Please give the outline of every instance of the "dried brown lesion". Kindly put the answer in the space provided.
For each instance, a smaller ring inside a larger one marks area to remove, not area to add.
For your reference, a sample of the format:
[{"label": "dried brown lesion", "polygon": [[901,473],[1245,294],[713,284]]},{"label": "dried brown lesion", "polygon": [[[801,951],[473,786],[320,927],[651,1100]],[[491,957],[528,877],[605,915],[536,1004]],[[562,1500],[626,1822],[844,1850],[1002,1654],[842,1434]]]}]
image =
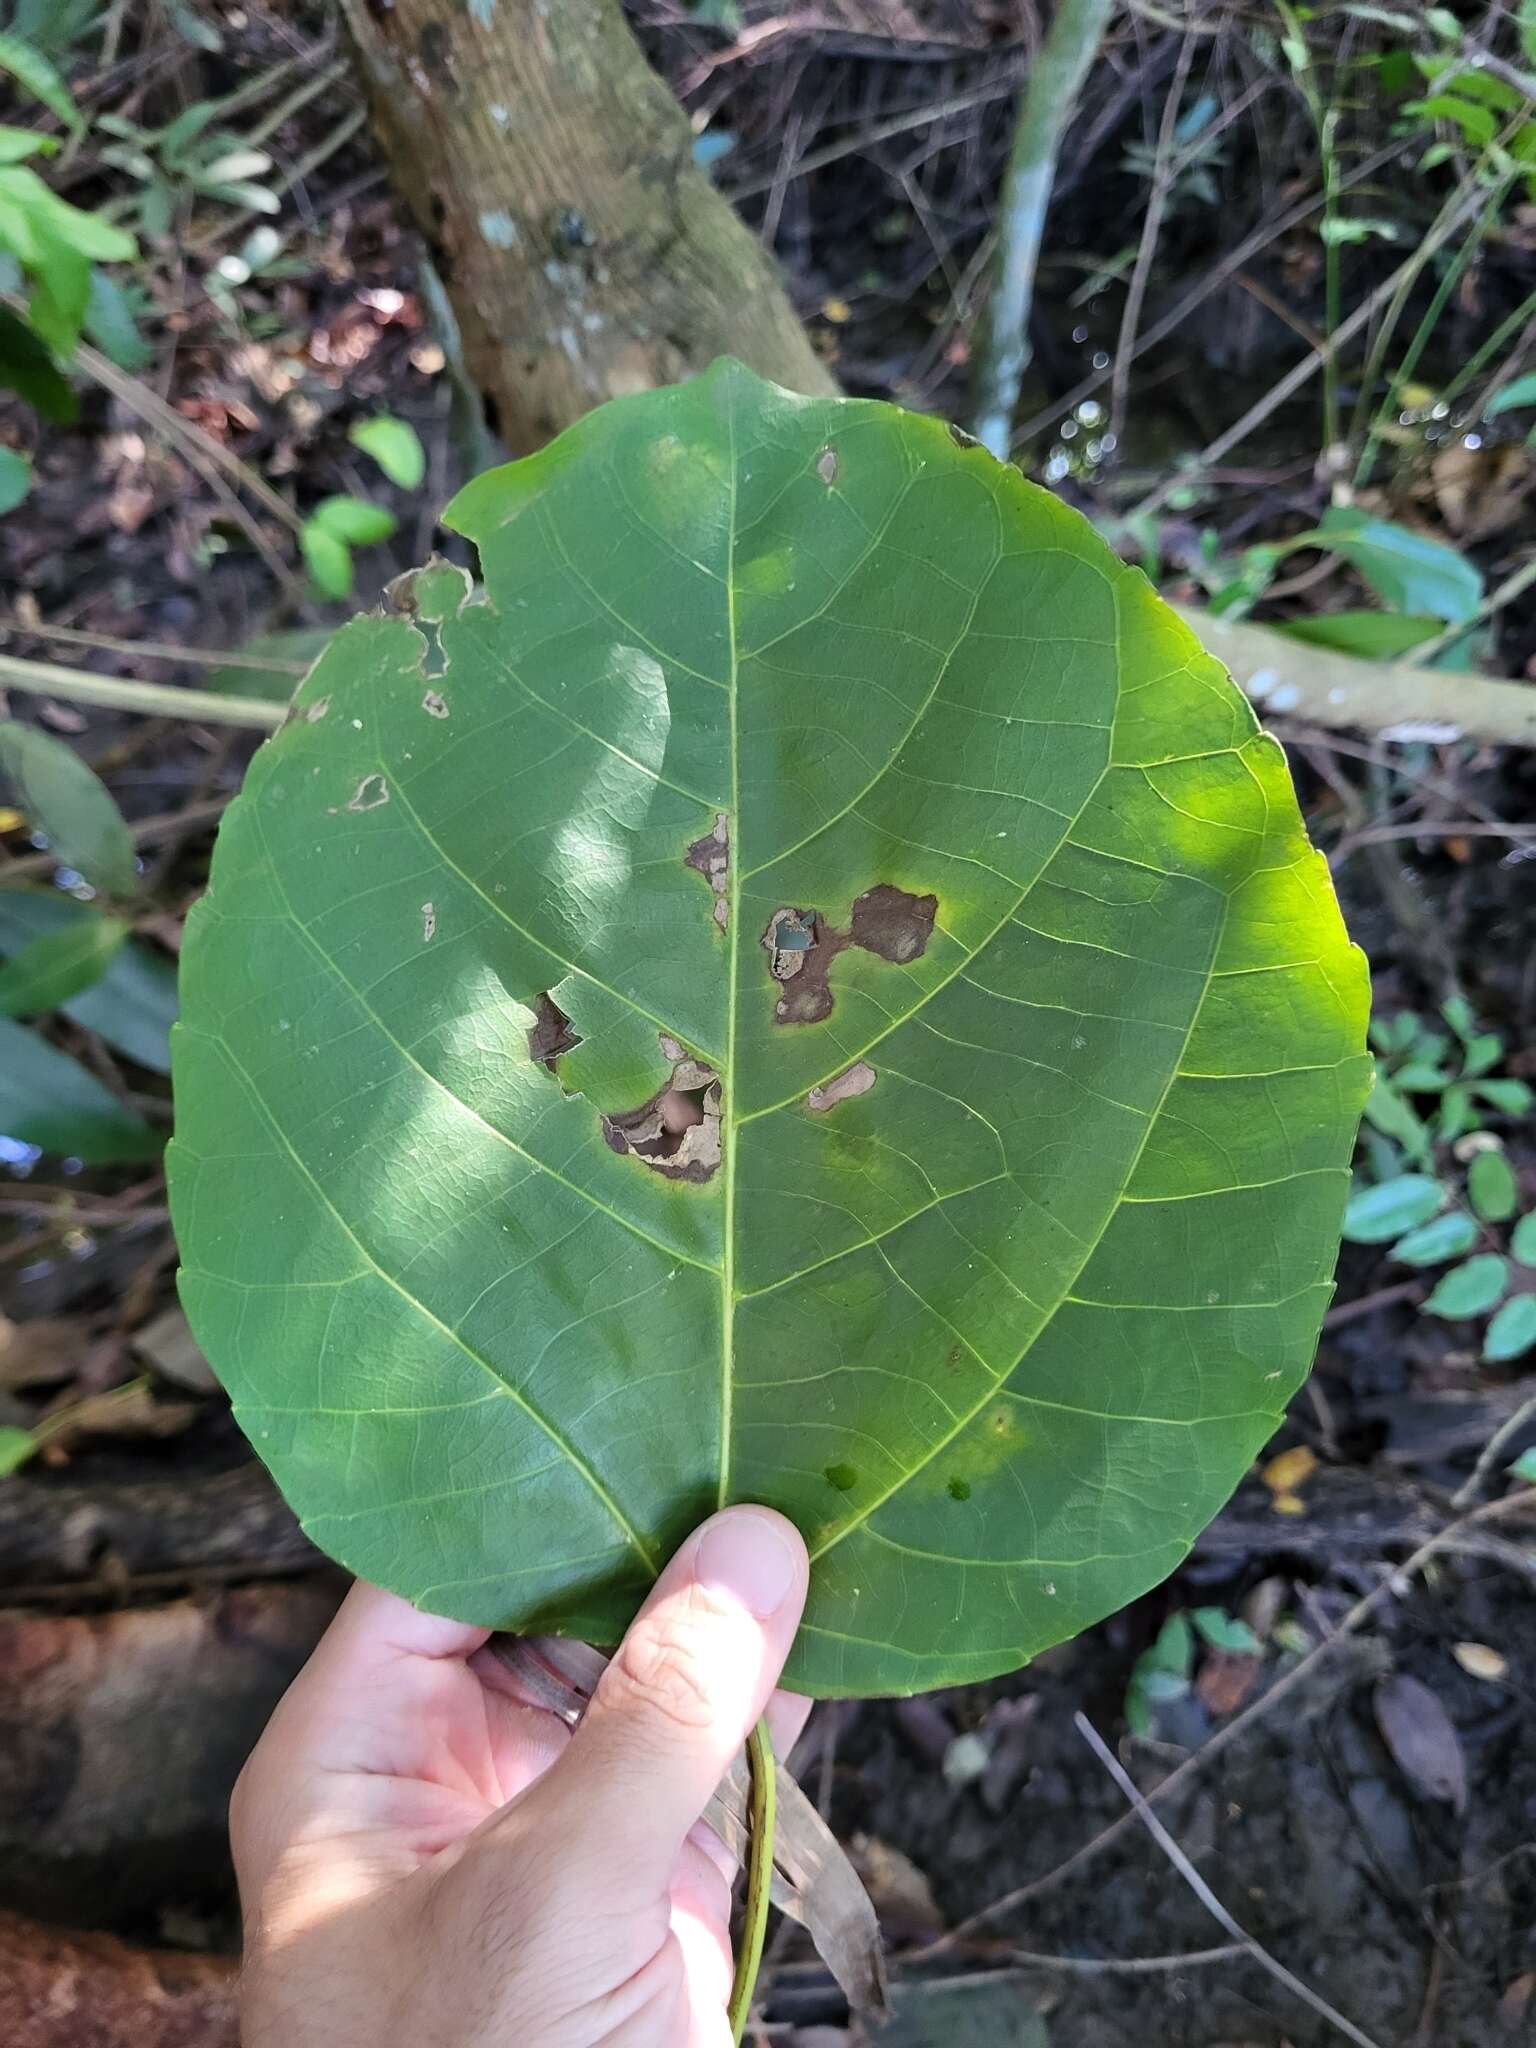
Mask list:
[{"label": "dried brown lesion", "polygon": [[676,1040],[662,1033],[661,1050],[673,1063],[670,1079],[654,1096],[634,1111],[601,1117],[603,1135],[611,1150],[638,1158],[649,1168],[669,1178],[696,1183],[707,1182],[718,1169],[721,1159],[722,1090],[720,1080],[712,1067],[688,1053]]},{"label": "dried brown lesion", "polygon": [[714,897],[712,912],[713,920],[722,932],[727,930],[729,922],[728,886],[729,880],[729,814],[723,810],[716,813],[713,830],[690,843],[684,857],[685,865],[699,873],[708,881]]},{"label": "dried brown lesion", "polygon": [[816,1023],[830,1015],[835,1002],[829,973],[837,954],[853,946],[897,965],[907,965],[923,955],[934,930],[939,905],[936,894],[919,895],[882,882],[861,894],[852,905],[849,929],[838,931],[818,909],[789,905],[777,908],[760,938],[771,976],[781,989],[774,1010],[775,1021],[782,1024]]}]

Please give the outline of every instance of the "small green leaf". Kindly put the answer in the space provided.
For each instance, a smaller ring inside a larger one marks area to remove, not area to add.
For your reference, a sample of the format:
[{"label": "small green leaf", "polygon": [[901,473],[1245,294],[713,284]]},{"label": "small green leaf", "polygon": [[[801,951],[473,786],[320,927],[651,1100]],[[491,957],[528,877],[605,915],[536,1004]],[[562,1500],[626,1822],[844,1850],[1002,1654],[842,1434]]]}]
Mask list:
[{"label": "small green leaf", "polygon": [[0,966],[0,1014],[9,1017],[32,1015],[58,1008],[99,981],[128,936],[128,927],[119,920],[91,914],[73,927],[34,939]]},{"label": "small green leaf", "polygon": [[404,491],[415,491],[425,476],[425,453],[416,431],[408,422],[388,414],[354,424],[349,433],[350,441],[373,459],[388,478]]},{"label": "small green leaf", "polygon": [[16,127],[0,126],[0,165],[19,163],[39,153],[46,156],[56,153],[59,145],[55,138]]},{"label": "small green leaf", "polygon": [[1405,616],[1394,613],[1364,610],[1347,610],[1278,624],[1273,628],[1303,643],[1328,647],[1363,658],[1384,660],[1399,658],[1441,631],[1441,621],[1435,616]]},{"label": "small green leaf", "polygon": [[74,1059],[45,1040],[35,1031],[8,1019],[0,1019],[0,1134],[47,1152],[77,1157],[89,1166],[134,1162],[154,1156],[161,1148],[162,1137]]},{"label": "small green leaf", "polygon": [[1521,1454],[1507,1469],[1511,1476],[1529,1482],[1536,1482],[1536,1447],[1532,1447]]},{"label": "small green leaf", "polygon": [[1347,559],[1378,596],[1396,612],[1413,616],[1431,615],[1451,623],[1460,623],[1476,612],[1482,596],[1482,575],[1462,554],[1447,545],[1354,508],[1334,507],[1325,513],[1317,530],[1329,548]]},{"label": "small green leaf", "polygon": [[44,418],[55,424],[68,425],[78,417],[77,396],[54,363],[47,348],[24,320],[8,308],[0,305],[0,389],[12,389]]},{"label": "small green leaf", "polygon": [[0,515],[10,512],[25,500],[31,486],[32,474],[30,459],[23,453],[6,446],[0,446]]},{"label": "small green leaf", "polygon": [[1475,1035],[1467,1041],[1464,1052],[1463,1071],[1464,1078],[1474,1078],[1486,1073],[1504,1057],[1503,1040],[1495,1033],[1483,1033]]},{"label": "small green leaf", "polygon": [[1191,1618],[1200,1635],[1211,1647],[1236,1654],[1261,1654],[1263,1646],[1251,1627],[1240,1618],[1231,1616],[1219,1607],[1212,1605],[1192,1609]]},{"label": "small green leaf", "polygon": [[1474,1035],[1476,1028],[1475,1016],[1470,1004],[1464,996],[1458,994],[1447,998],[1441,1007],[1441,1014],[1459,1038],[1466,1042]]},{"label": "small green leaf", "polygon": [[[170,1072],[169,1032],[178,1012],[176,967],[162,953],[133,938],[117,950],[101,979],[63,1004],[63,1013],[142,1066],[161,1075]],[[0,888],[0,955],[13,955],[38,937],[76,931],[100,917],[98,911],[59,892]]]},{"label": "small green leaf", "polygon": [[1507,1261],[1498,1255],[1481,1254],[1466,1261],[1445,1274],[1422,1306],[1422,1312],[1450,1319],[1462,1319],[1484,1314],[1500,1300],[1505,1290],[1508,1276]]},{"label": "small green leaf", "polygon": [[363,546],[379,543],[389,538],[396,531],[397,519],[389,510],[349,495],[337,495],[323,500],[310,515],[311,522],[330,537],[350,546]]},{"label": "small green leaf", "polygon": [[1395,1071],[1392,1078],[1395,1087],[1409,1093],[1437,1093],[1443,1090],[1451,1080],[1450,1074],[1444,1069],[1426,1060],[1411,1060]]},{"label": "small green leaf", "polygon": [[1465,1132],[1478,1128],[1482,1122],[1473,1104],[1470,1089],[1458,1083],[1447,1088],[1443,1094],[1436,1122],[1437,1133],[1442,1142],[1450,1143]]},{"label": "small green leaf", "polygon": [[1378,1069],[1364,1111],[1365,1121],[1375,1130],[1399,1143],[1415,1163],[1428,1163],[1432,1148],[1429,1131],[1404,1097],[1397,1091],[1386,1074]]},{"label": "small green leaf", "polygon": [[1509,410],[1536,406],[1536,372],[1530,372],[1516,378],[1493,395],[1485,409],[1485,416],[1491,418]]},{"label": "small green leaf", "polygon": [[1488,1324],[1481,1353],[1482,1359],[1490,1363],[1505,1362],[1523,1355],[1536,1344],[1536,1294],[1516,1294],[1501,1306]]},{"label": "small green leaf", "polygon": [[0,1477],[8,1476],[26,1464],[39,1448],[38,1441],[29,1430],[7,1425],[0,1427]]},{"label": "small green leaf", "polygon": [[84,124],[68,86],[54,65],[35,47],[14,34],[0,32],[0,72],[6,72],[75,134],[83,132]]},{"label": "small green leaf", "polygon": [[84,330],[97,347],[120,367],[134,374],[142,372],[153,359],[153,351],[140,332],[135,307],[135,299],[143,301],[143,294],[137,290],[132,294],[99,269],[93,267],[90,273],[89,290],[83,321]]},{"label": "small green leaf", "polygon": [[1449,1211],[1412,1231],[1392,1247],[1390,1256],[1402,1263],[1414,1266],[1428,1266],[1463,1256],[1477,1241],[1479,1232],[1475,1221],[1463,1211]]},{"label": "small green leaf", "polygon": [[1403,1175],[1393,1180],[1360,1190],[1351,1197],[1346,1207],[1342,1234],[1347,1241],[1366,1244],[1385,1243],[1402,1236],[1404,1232],[1428,1221],[1445,1204],[1446,1192],[1439,1182],[1427,1175]]},{"label": "small green leaf", "polygon": [[1517,1117],[1526,1115],[1536,1098],[1529,1084],[1522,1080],[1500,1078],[1479,1080],[1475,1093],[1501,1114]]},{"label": "small green leaf", "polygon": [[339,599],[347,597],[353,586],[353,563],[350,549],[344,541],[335,537],[312,518],[306,521],[300,534],[300,546],[317,589],[325,596]]},{"label": "small green leaf", "polygon": [[122,898],[133,894],[138,884],[133,841],[113,798],[92,770],[66,744],[36,728],[11,720],[0,723],[0,770],[14,786],[18,804],[32,824],[45,835],[60,864],[74,867],[97,887]]},{"label": "small green leaf", "polygon": [[1406,115],[1416,115],[1427,121],[1446,120],[1454,124],[1468,142],[1480,149],[1485,148],[1493,141],[1499,125],[1495,116],[1488,108],[1452,93],[1439,93],[1428,98],[1406,103],[1401,111]]},{"label": "small green leaf", "polygon": [[1520,1264],[1529,1267],[1536,1267],[1536,1211],[1521,1216],[1514,1226],[1510,1239],[1510,1252]]},{"label": "small green leaf", "polygon": [[1514,1171],[1503,1151],[1489,1149],[1477,1153],[1471,1161],[1467,1176],[1468,1196],[1474,1210],[1483,1220],[1492,1222],[1503,1221],[1515,1214],[1519,1200],[1518,1182]]}]

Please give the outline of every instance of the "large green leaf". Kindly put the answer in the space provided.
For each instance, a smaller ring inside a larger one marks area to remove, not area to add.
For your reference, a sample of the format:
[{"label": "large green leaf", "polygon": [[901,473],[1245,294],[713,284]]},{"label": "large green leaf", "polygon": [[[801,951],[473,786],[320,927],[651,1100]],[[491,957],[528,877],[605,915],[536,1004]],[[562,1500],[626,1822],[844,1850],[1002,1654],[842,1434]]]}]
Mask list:
[{"label": "large green leaf", "polygon": [[[1080,517],[941,424],[871,402],[798,400],[725,363],[692,385],[610,404],[536,456],[474,482],[448,514],[479,546],[488,597],[439,564],[335,636],[229,811],[184,954],[172,1182],[188,1315],[250,1434],[314,1537],[350,1566],[442,1612],[614,1639],[667,1551],[719,1500],[770,1500],[798,1520],[816,1563],[790,1681],[819,1694],[907,1691],[1011,1668],[1162,1578],[1231,1490],[1307,1369],[1329,1282],[1366,1069],[1366,978],[1300,823],[1282,755],[1217,664]],[[696,1122],[669,1130],[657,1097],[671,1079]]]}]

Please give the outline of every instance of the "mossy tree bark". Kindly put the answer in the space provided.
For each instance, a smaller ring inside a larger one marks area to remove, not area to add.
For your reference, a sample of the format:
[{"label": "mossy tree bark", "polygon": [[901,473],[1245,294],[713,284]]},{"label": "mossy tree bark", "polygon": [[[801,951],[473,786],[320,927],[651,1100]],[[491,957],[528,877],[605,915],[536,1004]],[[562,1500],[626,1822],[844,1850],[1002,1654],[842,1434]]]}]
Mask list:
[{"label": "mossy tree bark", "polygon": [[375,118],[395,179],[429,242],[460,327],[466,375],[486,396],[495,428],[513,453],[525,453],[610,396],[675,381],[723,354],[735,354],[765,376],[806,393],[831,393],[835,382],[805,334],[772,260],[694,161],[689,124],[665,83],[651,70],[614,0],[393,0],[390,6],[343,0]]}]

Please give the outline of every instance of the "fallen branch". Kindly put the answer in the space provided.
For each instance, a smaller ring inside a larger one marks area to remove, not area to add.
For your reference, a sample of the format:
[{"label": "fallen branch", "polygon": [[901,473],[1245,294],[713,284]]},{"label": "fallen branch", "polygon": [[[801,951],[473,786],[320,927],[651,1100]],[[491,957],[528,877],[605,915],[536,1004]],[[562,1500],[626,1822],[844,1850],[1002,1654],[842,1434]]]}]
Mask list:
[{"label": "fallen branch", "polygon": [[283,722],[288,707],[281,703],[141,681],[107,677],[73,668],[0,654],[0,687],[67,701],[99,705],[125,712],[193,719],[203,722],[275,731]]},{"label": "fallen branch", "polygon": [[1295,715],[1331,729],[1363,729],[1389,741],[1468,739],[1523,746],[1536,745],[1536,687],[1466,673],[1433,671],[1405,662],[1372,662],[1300,641],[1247,621],[1228,621],[1194,608],[1174,608],[1264,714]]}]

